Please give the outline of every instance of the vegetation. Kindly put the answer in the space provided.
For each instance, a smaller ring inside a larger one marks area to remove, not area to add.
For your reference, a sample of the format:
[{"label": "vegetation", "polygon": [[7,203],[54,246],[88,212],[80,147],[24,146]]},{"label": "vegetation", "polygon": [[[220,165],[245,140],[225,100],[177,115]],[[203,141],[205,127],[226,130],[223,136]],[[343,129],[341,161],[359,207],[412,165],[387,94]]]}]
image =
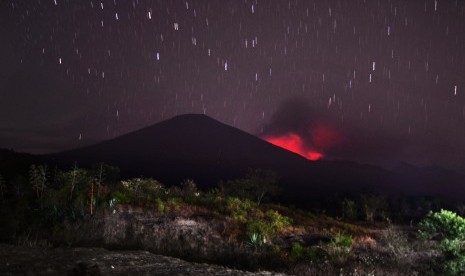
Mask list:
[{"label": "vegetation", "polygon": [[463,275],[465,272],[465,218],[462,217],[451,211],[441,209],[439,212],[430,212],[425,219],[420,222],[418,235],[422,238],[427,239],[437,238],[440,242],[440,249],[443,253],[437,261],[441,264],[443,272],[452,275]]},{"label": "vegetation", "polygon": [[342,202],[342,218],[348,220],[355,220],[357,216],[357,212],[356,205],[355,201],[345,198]]},{"label": "vegetation", "polygon": [[222,183],[219,185],[222,191],[227,194],[231,196],[237,197],[243,199],[247,199],[255,201],[259,206],[262,202],[264,198],[265,200],[267,196],[271,197],[276,195],[279,190],[278,185],[278,177],[273,171],[267,170],[255,169],[257,170],[250,170],[244,179],[240,179],[227,181],[226,183]]},{"label": "vegetation", "polygon": [[387,204],[385,198],[381,195],[364,194],[363,196],[362,194],[363,209],[365,216],[366,221],[372,223],[374,222],[375,217],[384,217],[384,215],[383,211],[387,208]]},{"label": "vegetation", "polygon": [[[389,198],[381,195],[365,194],[358,196],[339,195],[332,199],[320,202],[312,208],[304,210],[279,204],[279,178],[274,172],[263,170],[251,170],[244,178],[222,182],[214,189],[202,190],[193,179],[186,179],[177,185],[168,186],[154,179],[147,178],[119,179],[119,169],[106,164],[100,163],[90,168],[80,168],[77,164],[65,171],[46,164],[36,164],[17,174],[0,172],[0,198],[2,206],[0,213],[0,238],[5,242],[13,242],[27,246],[93,245],[106,246],[104,240],[112,239],[111,232],[101,230],[103,221],[121,220],[116,229],[126,227],[123,234],[125,240],[117,240],[122,248],[147,248],[155,252],[201,261],[207,261],[249,269],[265,269],[284,270],[305,275],[323,274],[360,275],[355,273],[378,271],[382,274],[426,274],[443,273],[456,275],[465,273],[465,219],[450,211],[428,212],[442,204],[430,198]],[[153,238],[155,229],[174,222],[179,223],[179,234],[171,236],[158,232],[157,240]],[[189,242],[195,238],[201,238],[200,246],[191,246]],[[452,205],[461,211],[459,202]],[[413,258],[418,255],[427,256],[423,259]],[[141,232],[148,224],[150,231]],[[408,235],[418,230],[418,235]],[[400,267],[393,272],[393,267]]]},{"label": "vegetation", "polygon": [[5,182],[5,181],[2,175],[0,173],[0,202],[3,202],[5,197],[6,191],[6,187],[7,189]]},{"label": "vegetation", "polygon": [[407,257],[411,254],[412,250],[408,240],[408,236],[405,232],[395,228],[393,225],[389,225],[385,231],[385,234],[381,240],[385,244],[387,251],[391,257],[400,262],[404,262]]}]

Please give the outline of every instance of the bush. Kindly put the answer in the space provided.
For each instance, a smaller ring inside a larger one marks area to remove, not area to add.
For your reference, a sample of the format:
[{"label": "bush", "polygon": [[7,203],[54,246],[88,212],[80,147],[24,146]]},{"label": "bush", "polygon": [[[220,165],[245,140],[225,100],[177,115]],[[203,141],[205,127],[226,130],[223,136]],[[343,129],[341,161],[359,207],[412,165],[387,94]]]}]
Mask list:
[{"label": "bush", "polygon": [[315,247],[304,247],[301,243],[297,242],[293,242],[289,254],[292,260],[299,261],[304,261],[302,260],[311,261],[321,258],[323,258],[325,255],[321,248]]},{"label": "bush", "polygon": [[113,205],[120,204],[125,204],[131,202],[131,198],[127,193],[119,191],[116,191],[111,194],[111,196],[113,201]]},{"label": "bush", "polygon": [[352,245],[353,239],[352,241],[352,236],[343,234],[343,233],[338,232],[340,233],[336,233],[331,240],[330,244],[334,246],[341,247],[350,248]]},{"label": "bush", "polygon": [[232,181],[228,181],[219,185],[223,193],[230,196],[237,197],[243,199],[247,199],[255,201],[259,205],[268,196],[274,196],[279,192],[278,183],[278,176],[273,171],[267,170],[256,169],[249,171],[245,178]]},{"label": "bush", "polygon": [[451,211],[441,209],[441,211],[434,213],[430,211],[424,220],[419,223],[419,237],[426,239],[430,239],[436,237],[451,239],[458,239],[462,240],[465,239],[465,219],[459,216],[455,213]]},{"label": "bush", "polygon": [[253,202],[247,199],[242,200],[238,198],[234,197],[229,197],[226,204],[229,215],[234,219],[240,222],[244,223],[248,220],[248,216],[252,210],[253,209],[257,207],[257,205]]},{"label": "bush", "polygon": [[3,200],[5,197],[7,191],[7,187],[6,186],[5,181],[2,175],[0,173],[0,201],[4,201]]},{"label": "bush", "polygon": [[347,261],[350,256],[351,248],[353,240],[352,241],[352,236],[348,235],[338,232],[332,238],[330,242],[325,249],[326,255],[334,264],[339,265],[344,265]]},{"label": "bush", "polygon": [[365,214],[365,218],[367,222],[373,223],[376,217],[381,215],[380,213],[387,208],[387,204],[385,196],[380,195],[366,194],[362,196],[363,210]]},{"label": "bush", "polygon": [[156,198],[155,201],[156,208],[158,212],[163,213],[165,210],[165,205],[163,201],[159,198]]},{"label": "bush", "polygon": [[420,222],[418,236],[424,239],[440,238],[440,248],[443,255],[441,260],[440,260],[443,271],[447,274],[452,275],[465,275],[465,219],[459,216],[454,212],[446,210],[442,210],[439,212],[434,213],[430,211],[424,220]]},{"label": "bush", "polygon": [[293,243],[292,244],[291,250],[290,252],[290,256],[294,259],[298,260],[303,259],[304,255],[304,248],[299,242],[295,242]]},{"label": "bush", "polygon": [[133,198],[138,201],[153,201],[160,196],[165,194],[165,187],[159,182],[157,180],[151,179],[134,178],[134,179],[125,180],[121,181],[121,184],[124,189],[131,193]]},{"label": "bush", "polygon": [[289,225],[291,225],[292,221],[290,218],[282,215],[277,211],[273,210],[267,210],[265,214],[265,220],[270,226],[273,230],[275,232],[279,232]]},{"label": "bush", "polygon": [[406,256],[410,253],[411,249],[408,242],[408,238],[406,233],[396,229],[391,225],[387,229],[382,239],[386,246],[390,255],[397,260],[401,261],[404,260]]},{"label": "bush", "polygon": [[357,211],[355,202],[351,200],[347,199],[344,199],[342,202],[342,215],[343,219],[352,220],[356,219],[357,215]]},{"label": "bush", "polygon": [[181,195],[185,197],[192,196],[196,196],[200,195],[200,193],[197,187],[197,184],[191,179],[185,179],[181,184]]},{"label": "bush", "polygon": [[274,229],[267,223],[264,221],[259,219],[255,220],[252,219],[246,223],[246,229],[247,235],[252,235],[250,234],[256,233],[265,237],[271,238],[275,233]]},{"label": "bush", "polygon": [[[287,217],[282,215],[278,212],[274,210],[269,210],[264,214],[258,209],[248,213],[253,215],[248,219],[247,224],[247,233],[249,234],[254,233],[258,233],[266,237],[271,239],[278,233],[291,224],[291,219]],[[252,216],[255,214],[255,217]]]}]

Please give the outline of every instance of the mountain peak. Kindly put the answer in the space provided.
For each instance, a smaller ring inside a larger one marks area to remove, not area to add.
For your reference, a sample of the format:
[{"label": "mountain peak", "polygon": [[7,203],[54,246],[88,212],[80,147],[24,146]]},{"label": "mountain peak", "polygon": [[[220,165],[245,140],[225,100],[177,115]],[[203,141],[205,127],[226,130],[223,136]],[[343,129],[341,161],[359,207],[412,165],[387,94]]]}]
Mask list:
[{"label": "mountain peak", "polygon": [[[205,188],[214,186],[220,180],[236,179],[242,177],[251,169],[268,169],[277,173],[287,196],[299,198],[306,201],[310,197],[337,192],[342,193],[350,191],[370,191],[379,193],[440,194],[444,185],[440,187],[435,183],[441,179],[437,177],[410,177],[404,173],[393,173],[377,167],[360,165],[350,162],[318,161],[310,161],[298,155],[273,145],[255,136],[211,118],[203,114],[184,114],[131,133],[91,146],[57,154],[52,156],[59,164],[70,166],[77,161],[80,166],[87,166],[100,162],[120,167],[123,177],[153,177],[168,185],[180,183],[183,179],[192,179]],[[457,184],[462,180],[464,176],[458,176],[448,181],[457,197],[465,194],[465,188]],[[404,172],[412,169],[409,165],[404,165]]]},{"label": "mountain peak", "polygon": [[216,120],[202,113],[187,113],[185,114],[177,115],[171,118],[171,120],[176,119],[203,119]]}]

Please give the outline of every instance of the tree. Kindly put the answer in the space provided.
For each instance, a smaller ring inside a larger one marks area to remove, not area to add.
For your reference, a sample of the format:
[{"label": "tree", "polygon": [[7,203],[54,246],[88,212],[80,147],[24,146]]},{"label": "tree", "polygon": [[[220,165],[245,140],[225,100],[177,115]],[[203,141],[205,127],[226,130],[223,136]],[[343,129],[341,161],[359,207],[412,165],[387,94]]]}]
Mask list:
[{"label": "tree", "polygon": [[0,173],[0,200],[1,200],[4,201],[2,200],[6,197],[5,196],[7,189],[5,182],[5,181],[2,175]]},{"label": "tree", "polygon": [[[56,193],[54,193],[53,198],[49,199],[50,203],[53,202],[58,206],[59,205],[69,214],[69,218],[74,219],[85,216],[90,213],[93,208],[95,192],[95,184],[91,183],[94,181],[91,171],[80,168],[79,169],[75,163],[75,167],[67,171],[61,171],[56,174],[54,178],[54,184],[57,188]],[[92,186],[94,186],[94,191],[92,191]]]},{"label": "tree", "polygon": [[72,171],[72,177],[70,193],[70,199],[74,198],[73,197],[73,193],[75,188],[76,182],[76,176],[78,171],[77,170],[77,162],[75,161],[74,165],[74,169]]},{"label": "tree", "polygon": [[92,174],[96,185],[96,189],[97,197],[100,197],[102,190],[106,190],[104,186],[108,186],[116,183],[119,179],[119,175],[120,173],[119,168],[111,166],[102,162],[103,163],[100,163],[92,169]]},{"label": "tree", "polygon": [[47,178],[47,165],[31,165],[29,171],[29,179],[33,189],[36,193],[37,199],[41,199],[43,194],[45,190]]},{"label": "tree", "polygon": [[357,214],[356,205],[354,201],[346,198],[342,202],[342,215],[343,219],[347,219],[352,220],[356,218]]},{"label": "tree", "polygon": [[374,219],[379,212],[387,207],[387,203],[385,197],[381,195],[365,194],[363,195],[362,196],[362,201],[363,207],[362,205],[365,214],[365,218],[367,222],[374,222]]},{"label": "tree", "polygon": [[183,196],[191,196],[195,195],[199,192],[197,186],[197,184],[191,179],[185,179],[181,184],[181,192]]},{"label": "tree", "polygon": [[223,192],[231,196],[235,196],[240,198],[254,200],[259,204],[261,203],[263,199],[267,196],[273,196],[277,194],[279,189],[278,186],[278,178],[275,172],[270,170],[256,169],[248,172],[245,178],[232,181],[228,181],[225,183],[221,183],[220,186]]}]

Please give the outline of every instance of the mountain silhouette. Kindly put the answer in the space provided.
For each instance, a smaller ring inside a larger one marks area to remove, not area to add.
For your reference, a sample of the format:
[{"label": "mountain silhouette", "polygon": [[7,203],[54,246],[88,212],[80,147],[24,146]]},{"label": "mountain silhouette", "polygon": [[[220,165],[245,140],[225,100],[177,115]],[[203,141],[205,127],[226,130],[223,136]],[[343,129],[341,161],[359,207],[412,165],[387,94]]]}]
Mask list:
[{"label": "mountain silhouette", "polygon": [[327,160],[311,161],[238,129],[222,123],[204,115],[190,114],[179,116],[122,136],[90,146],[45,156],[41,156],[41,160],[47,160],[68,168],[76,164],[81,167],[87,167],[99,162],[103,162],[119,167],[124,178],[135,177],[152,177],[168,185],[178,184],[185,179],[193,179],[200,187],[211,188],[221,180],[242,178],[250,169],[270,169],[278,175],[283,197],[303,201],[322,196],[351,193],[373,193],[415,195],[432,195],[458,198],[465,195],[464,183],[465,179],[463,175],[433,168],[420,168],[404,165],[392,171],[371,165],[365,165],[347,161],[335,161]]}]

